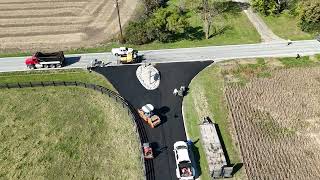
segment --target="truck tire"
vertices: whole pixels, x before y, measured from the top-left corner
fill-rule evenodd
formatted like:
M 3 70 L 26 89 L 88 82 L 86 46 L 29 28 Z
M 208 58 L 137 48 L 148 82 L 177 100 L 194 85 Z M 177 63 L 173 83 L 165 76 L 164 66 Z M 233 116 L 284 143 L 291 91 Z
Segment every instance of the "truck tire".
M 46 64 L 42 66 L 45 68 L 48 68 L 48 65 Z
M 57 68 L 61 68 L 62 67 L 61 64 L 57 64 L 56 66 Z
M 30 65 L 28 65 L 29 69 L 35 69 L 36 68 L 34 64 Z
M 118 53 L 116 53 L 113 55 L 118 56 Z

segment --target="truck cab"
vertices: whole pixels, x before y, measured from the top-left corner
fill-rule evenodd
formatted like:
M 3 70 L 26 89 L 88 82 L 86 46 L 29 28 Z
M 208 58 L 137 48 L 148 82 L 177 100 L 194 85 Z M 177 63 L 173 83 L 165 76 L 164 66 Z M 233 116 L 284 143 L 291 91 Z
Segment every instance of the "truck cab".
M 117 56 L 126 55 L 131 52 L 133 52 L 133 48 L 121 47 L 119 48 L 112 48 L 112 49 L 111 51 L 114 56 Z
M 174 143 L 174 151 L 176 163 L 176 175 L 178 179 L 183 180 L 193 180 L 194 178 L 195 171 L 193 167 L 190 159 L 188 146 L 186 142 L 182 141 L 176 141 L 178 142 Z

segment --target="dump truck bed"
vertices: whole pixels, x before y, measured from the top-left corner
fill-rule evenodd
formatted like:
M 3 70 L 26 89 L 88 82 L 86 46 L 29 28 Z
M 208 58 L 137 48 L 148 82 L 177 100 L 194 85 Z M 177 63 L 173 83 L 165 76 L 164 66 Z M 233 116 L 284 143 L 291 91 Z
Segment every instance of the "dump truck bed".
M 65 59 L 63 51 L 58 51 L 60 52 L 47 53 L 37 52 L 34 56 L 39 59 L 40 62 L 45 62 L 58 61 L 62 64 L 63 63 Z

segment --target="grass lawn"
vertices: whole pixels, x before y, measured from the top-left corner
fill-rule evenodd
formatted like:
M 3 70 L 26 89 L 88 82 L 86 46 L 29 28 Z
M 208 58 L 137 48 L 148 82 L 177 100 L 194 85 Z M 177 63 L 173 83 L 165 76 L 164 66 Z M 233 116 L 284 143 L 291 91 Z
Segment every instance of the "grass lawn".
M 95 84 L 103 86 L 112 90 L 115 90 L 111 84 L 111 83 L 106 80 L 102 75 L 95 73 L 94 72 L 90 73 L 88 71 L 82 70 L 49 70 L 47 71 L 30 71 L 20 72 L 4 73 L 0 73 L 0 83 L 13 83 L 20 82 L 41 81 L 76 81 Z
M 222 137 L 226 147 L 230 162 L 232 164 L 240 163 L 240 155 L 238 149 L 233 142 L 231 134 L 232 130 L 232 125 L 228 117 L 228 112 L 226 103 L 224 97 L 224 81 L 220 71 L 221 71 L 220 67 L 216 66 L 211 66 L 198 74 L 192 81 L 189 87 L 190 88 L 190 92 L 185 98 L 183 102 L 184 113 L 185 117 L 187 130 L 190 137 L 194 141 L 201 137 L 200 134 L 199 124 L 204 116 L 208 116 L 217 123 L 221 131 Z M 201 179 L 206 180 L 210 180 L 209 172 L 204 150 L 201 144 L 201 138 L 199 142 L 194 145 L 198 148 L 200 156 Z M 234 179 L 243 179 L 244 170 L 242 168 L 241 171 L 235 175 Z
M 260 16 L 265 22 L 268 26 L 275 34 L 284 39 L 297 40 L 303 40 L 314 39 L 316 35 L 304 32 L 298 27 L 297 23 L 298 21 L 296 17 L 289 15 L 284 13 L 278 16 L 266 16 L 260 15 Z
M 170 43 L 166 43 L 156 42 L 148 44 L 142 45 L 136 45 L 126 44 L 122 45 L 118 43 L 113 42 L 102 45 L 97 47 L 89 48 L 83 48 L 73 49 L 65 51 L 65 54 L 89 53 L 102 52 L 110 52 L 112 47 L 116 47 L 123 46 L 132 47 L 139 50 L 152 50 L 159 49 L 176 48 L 199 47 L 204 46 L 225 45 L 236 44 L 257 43 L 261 42 L 260 36 L 245 14 L 242 12 L 233 13 L 229 12 L 229 13 L 222 14 L 213 20 L 214 28 L 211 29 L 211 34 L 216 34 L 207 40 L 202 38 L 201 39 L 189 40 L 184 39 L 174 42 Z M 201 29 L 202 25 L 202 21 L 199 15 L 193 12 L 189 12 L 189 21 L 192 27 L 197 29 Z M 31 55 L 31 52 L 19 52 L 15 53 L 0 53 L 0 57 L 27 56 Z M 175 5 L 177 5 L 179 1 L 175 0 L 170 0 L 168 3 L 168 7 Z
M 142 165 L 140 159 L 139 143 L 131 121 L 125 109 L 113 100 L 95 91 L 78 87 L 48 87 L 44 88 L 36 88 L 1 90 L 0 93 L 0 168 L 0 179 L 120 179 L 143 179 Z

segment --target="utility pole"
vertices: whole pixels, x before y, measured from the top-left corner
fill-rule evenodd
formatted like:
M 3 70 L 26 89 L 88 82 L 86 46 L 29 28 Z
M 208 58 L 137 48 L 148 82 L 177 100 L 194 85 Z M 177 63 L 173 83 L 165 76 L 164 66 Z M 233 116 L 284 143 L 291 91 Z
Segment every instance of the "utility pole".
M 118 0 L 115 0 L 116 5 L 115 3 L 116 7 L 118 16 L 118 20 L 120 33 L 120 40 L 119 38 L 120 43 L 124 43 L 124 41 L 122 29 L 120 16 L 119 7 Z

